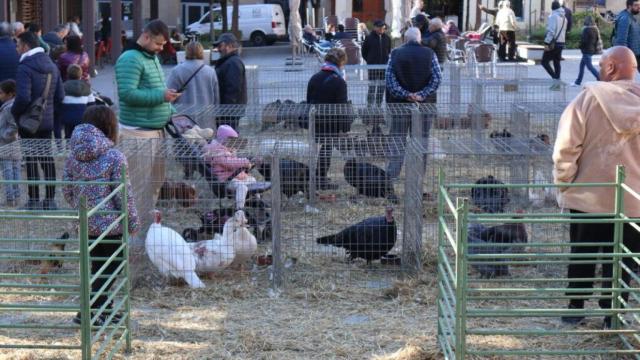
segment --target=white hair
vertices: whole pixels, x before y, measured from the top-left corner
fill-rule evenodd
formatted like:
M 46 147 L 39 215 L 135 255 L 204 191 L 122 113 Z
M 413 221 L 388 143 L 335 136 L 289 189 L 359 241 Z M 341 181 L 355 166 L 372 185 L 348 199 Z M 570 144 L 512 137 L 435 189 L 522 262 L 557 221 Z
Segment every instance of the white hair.
M 411 42 L 412 41 L 419 42 L 421 38 L 421 34 L 420 30 L 416 27 L 409 27 L 411 28 L 407 29 L 405 33 L 404 32 L 405 43 Z
M 12 24 L 12 33 L 13 31 L 14 35 L 17 30 L 23 31 L 25 30 L 24 25 L 22 22 L 17 21 Z

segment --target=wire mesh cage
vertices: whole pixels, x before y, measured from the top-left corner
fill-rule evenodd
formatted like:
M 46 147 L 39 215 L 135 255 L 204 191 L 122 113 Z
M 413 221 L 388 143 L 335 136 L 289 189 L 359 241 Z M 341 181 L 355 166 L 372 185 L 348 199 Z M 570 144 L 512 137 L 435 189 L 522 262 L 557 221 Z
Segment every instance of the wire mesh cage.
M 438 337 L 442 351 L 447 357 L 470 358 L 477 356 L 501 356 L 577 358 L 596 356 L 619 358 L 638 355 L 636 334 L 640 327 L 636 313 L 638 301 L 632 265 L 637 259 L 628 239 L 638 235 L 630 225 L 624 225 L 624 232 L 614 232 L 613 218 L 623 219 L 617 209 L 606 219 L 596 219 L 586 214 L 564 213 L 554 208 L 516 212 L 510 205 L 499 212 L 489 212 L 474 201 L 473 193 L 479 189 L 492 190 L 495 194 L 515 191 L 532 185 L 496 184 L 455 184 L 443 181 L 440 190 L 439 216 Z M 569 228 L 578 224 L 605 232 L 570 240 Z M 612 196 L 623 188 L 617 183 L 588 185 L 609 188 Z M 555 185 L 538 184 L 541 191 L 550 191 Z M 601 254 L 592 242 L 600 242 L 605 249 Z M 580 329 L 567 325 L 579 323 Z
M 147 274 L 162 287 L 165 279 L 155 277 L 149 269 L 159 268 L 160 272 L 185 281 L 193 288 L 204 287 L 203 276 L 234 270 L 251 269 L 257 277 L 268 274 L 265 266 L 256 262 L 256 255 L 271 253 L 270 177 L 267 169 L 273 152 L 280 140 L 271 136 L 229 137 L 225 138 L 218 134 L 215 139 L 196 139 L 184 137 L 177 129 L 173 138 L 157 139 L 123 139 L 118 146 L 133 165 L 130 169 L 133 192 L 143 225 L 142 236 L 138 238 L 133 251 L 140 255 L 144 250 L 152 264 L 137 258 L 133 265 L 142 267 L 140 274 Z M 299 141 L 289 140 L 304 147 L 304 138 Z M 155 208 L 161 212 L 155 219 L 152 212 Z
M 549 142 L 553 145 L 557 134 L 557 129 L 560 118 L 563 112 L 566 107 L 566 103 L 558 102 L 539 103 L 533 102 L 526 102 L 522 103 L 516 103 L 512 105 L 511 124 L 515 136 L 530 137 L 540 134 L 548 134 L 549 138 Z
M 312 76 L 320 70 L 320 66 L 280 67 L 255 66 L 247 69 L 247 88 L 250 104 L 267 104 L 277 102 L 292 102 L 299 103 L 307 101 L 307 85 Z M 349 98 L 354 104 L 381 103 L 385 88 L 384 73 L 387 65 L 346 65 L 343 74 L 348 90 Z
M 273 208 L 277 208 L 278 218 L 273 219 L 277 230 L 273 237 L 279 242 L 281 259 L 284 283 L 288 286 L 310 281 L 326 281 L 346 283 L 367 287 L 385 287 L 407 267 L 415 267 L 418 262 L 419 243 L 415 238 L 419 230 L 402 231 L 409 217 L 421 216 L 421 212 L 417 207 L 408 214 L 405 200 L 408 196 L 404 186 L 405 176 L 401 169 L 404 163 L 405 172 L 415 167 L 404 160 L 410 117 L 404 134 L 375 134 L 361 139 L 355 131 L 338 134 L 316 131 L 309 156 L 292 155 L 291 150 L 277 147 L 274 158 L 280 175 Z M 318 105 L 315 122 L 322 122 L 328 115 L 342 114 L 340 107 Z M 395 115 L 410 116 L 410 111 L 399 114 L 399 107 Z M 415 195 L 419 186 L 414 184 L 411 196 Z M 420 228 L 414 224 L 408 225 L 413 229 Z

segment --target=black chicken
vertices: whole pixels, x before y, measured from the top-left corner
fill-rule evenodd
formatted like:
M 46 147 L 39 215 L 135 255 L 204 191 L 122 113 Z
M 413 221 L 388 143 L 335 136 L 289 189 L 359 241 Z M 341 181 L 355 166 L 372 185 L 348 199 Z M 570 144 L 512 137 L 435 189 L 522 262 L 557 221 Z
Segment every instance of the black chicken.
M 480 208 L 484 211 L 490 213 L 503 213 L 506 205 L 510 200 L 508 189 L 503 187 L 473 187 L 471 190 L 471 197 L 473 204 Z M 492 175 L 476 180 L 475 184 L 482 185 L 489 184 L 504 185 L 502 181 L 495 179 Z
M 345 164 L 343 170 L 345 180 L 352 186 L 355 187 L 360 195 L 364 195 L 368 197 L 388 197 L 392 199 L 396 199 L 393 186 L 391 181 L 384 170 L 372 164 L 364 162 L 359 162 L 353 159 L 349 159 Z
M 515 253 L 521 253 L 524 248 L 520 246 L 514 247 L 505 246 L 500 244 L 519 244 L 528 242 L 528 236 L 524 224 L 520 223 L 511 223 L 489 227 L 479 224 L 470 224 L 468 231 L 469 254 L 492 254 Z M 484 277 L 491 278 L 497 276 L 504 276 L 509 274 L 508 265 L 488 264 L 477 264 L 472 266 Z M 472 246 L 475 244 L 486 244 L 496 244 L 496 246 L 482 247 Z M 489 261 L 496 261 L 489 259 L 485 259 Z
M 388 207 L 385 216 L 368 218 L 339 232 L 339 233 L 318 238 L 316 242 L 323 245 L 331 245 L 345 248 L 349 255 L 350 259 L 361 258 L 366 260 L 368 264 L 373 260 L 377 260 L 388 253 L 394 247 L 397 236 L 397 229 L 393 213 L 393 209 Z
M 291 197 L 299 192 L 308 193 L 309 181 L 310 178 L 308 165 L 293 160 L 285 159 L 280 159 L 280 182 L 282 193 L 288 197 Z M 265 181 L 271 181 L 271 163 L 262 163 L 257 167 L 257 171 L 265 178 Z

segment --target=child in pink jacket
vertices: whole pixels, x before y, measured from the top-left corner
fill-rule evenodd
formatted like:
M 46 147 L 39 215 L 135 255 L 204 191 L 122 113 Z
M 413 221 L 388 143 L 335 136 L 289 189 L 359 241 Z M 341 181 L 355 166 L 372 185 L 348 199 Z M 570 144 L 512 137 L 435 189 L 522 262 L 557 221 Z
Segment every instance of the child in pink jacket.
M 215 139 L 211 140 L 210 144 L 205 146 L 205 159 L 211 164 L 214 174 L 219 182 L 228 183 L 226 188 L 235 191 L 235 196 L 236 208 L 240 209 L 244 208 L 246 196 L 249 188 L 248 185 L 256 183 L 256 179 L 246 172 L 252 167 L 250 160 L 246 158 L 236 156 L 235 151 L 224 145 L 226 140 L 230 138 L 237 138 L 238 134 L 233 128 L 227 125 L 220 125 L 217 130 Z

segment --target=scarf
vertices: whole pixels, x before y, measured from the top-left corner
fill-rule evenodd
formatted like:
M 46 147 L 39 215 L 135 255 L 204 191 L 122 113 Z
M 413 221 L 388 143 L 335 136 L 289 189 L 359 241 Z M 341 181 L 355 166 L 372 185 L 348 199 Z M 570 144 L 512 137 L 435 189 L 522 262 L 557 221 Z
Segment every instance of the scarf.
M 322 65 L 321 70 L 322 71 L 329 71 L 333 72 L 339 76 L 339 77 L 344 78 L 344 74 L 335 64 L 328 62 L 326 62 Z

